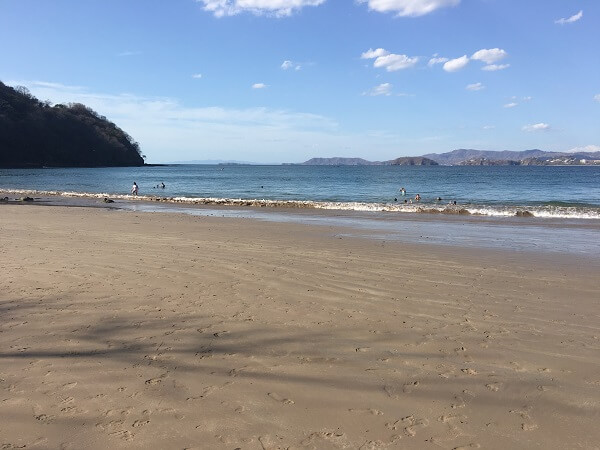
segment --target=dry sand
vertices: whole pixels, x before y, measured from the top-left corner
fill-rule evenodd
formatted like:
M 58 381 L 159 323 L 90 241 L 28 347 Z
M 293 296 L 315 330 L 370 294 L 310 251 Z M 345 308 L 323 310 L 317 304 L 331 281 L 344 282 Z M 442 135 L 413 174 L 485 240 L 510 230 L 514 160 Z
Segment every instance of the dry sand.
M 0 448 L 106 448 L 309 449 L 600 448 L 600 289 L 597 262 L 499 251 L 406 245 L 337 236 L 339 230 L 325 227 L 175 215 L 29 205 L 0 205 Z

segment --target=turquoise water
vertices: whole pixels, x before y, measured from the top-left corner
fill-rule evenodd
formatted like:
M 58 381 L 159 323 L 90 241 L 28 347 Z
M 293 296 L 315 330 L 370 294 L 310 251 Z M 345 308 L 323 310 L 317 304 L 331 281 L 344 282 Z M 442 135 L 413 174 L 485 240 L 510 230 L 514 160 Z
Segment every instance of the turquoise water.
M 600 167 L 580 167 L 545 166 L 539 167 L 399 166 L 273 166 L 237 165 L 228 166 L 200 165 L 175 165 L 171 166 L 130 168 L 94 168 L 0 169 L 0 190 L 17 192 L 62 193 L 119 196 L 128 195 L 134 180 L 138 183 L 140 196 L 160 196 L 190 202 L 210 200 L 217 203 L 242 204 L 246 201 L 256 201 L 256 203 L 289 202 L 298 206 L 343 210 L 429 212 L 442 211 L 459 208 L 476 215 L 501 216 L 513 216 L 518 211 L 526 210 L 540 217 L 600 219 Z M 422 202 L 410 202 L 418 192 Z M 405 197 L 400 195 L 401 186 L 408 192 Z M 155 188 L 161 182 L 165 183 L 166 189 Z M 456 201 L 457 207 L 447 205 Z

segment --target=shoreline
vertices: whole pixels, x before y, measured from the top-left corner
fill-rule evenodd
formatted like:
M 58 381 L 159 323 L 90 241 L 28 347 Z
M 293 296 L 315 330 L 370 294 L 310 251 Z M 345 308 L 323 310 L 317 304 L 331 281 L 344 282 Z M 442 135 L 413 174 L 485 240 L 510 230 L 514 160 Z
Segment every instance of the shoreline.
M 342 227 L 177 214 L 154 214 L 106 208 L 48 206 L 1 204 L 0 227 L 2 232 L 0 293 L 2 364 L 0 371 L 0 444 L 31 448 L 213 448 L 217 449 L 306 448 L 594 448 L 600 440 L 596 419 L 600 413 L 599 378 L 600 357 L 597 265 L 565 255 L 536 254 L 347 237 Z
M 455 204 L 444 201 L 436 202 L 414 202 L 407 198 L 409 204 L 397 201 L 382 203 L 351 202 L 301 200 L 286 200 L 251 198 L 246 199 L 242 198 L 192 197 L 154 195 L 143 195 L 133 196 L 129 194 L 107 193 L 96 193 L 68 191 L 21 189 L 13 189 L 1 188 L 0 196 L 11 195 L 16 195 L 89 199 L 100 199 L 105 198 L 121 200 L 189 205 L 224 206 L 326 210 L 336 211 L 377 212 L 450 216 L 462 216 L 503 218 L 520 217 L 541 219 L 588 220 L 600 220 L 600 206 L 583 204 L 571 205 L 564 204 L 530 205 L 506 205 L 496 204 L 482 205 L 461 203 Z
M 158 201 L 146 197 L 125 195 L 120 198 L 114 197 L 106 204 L 104 194 L 92 195 L 52 195 L 36 197 L 33 202 L 22 202 L 12 198 L 8 204 L 19 204 L 105 208 L 149 213 L 172 214 L 184 214 L 201 217 L 216 216 L 281 223 L 291 223 L 344 228 L 347 237 L 360 237 L 382 241 L 450 246 L 461 248 L 494 249 L 521 253 L 567 255 L 592 261 L 600 261 L 600 242 L 598 238 L 600 226 L 595 220 L 575 219 L 553 219 L 530 217 L 497 217 L 450 214 L 397 213 L 388 211 L 357 211 L 277 206 L 266 207 L 253 205 L 209 204 L 194 202 L 180 202 Z M 6 191 L 0 191 L 0 198 L 4 197 Z

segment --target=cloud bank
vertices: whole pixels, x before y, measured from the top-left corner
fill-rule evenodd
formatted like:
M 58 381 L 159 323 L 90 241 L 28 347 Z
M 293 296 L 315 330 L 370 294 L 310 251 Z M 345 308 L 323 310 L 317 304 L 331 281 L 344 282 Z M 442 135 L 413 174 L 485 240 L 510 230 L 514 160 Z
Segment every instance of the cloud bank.
M 216 17 L 233 16 L 245 12 L 249 12 L 256 15 L 264 15 L 278 17 L 284 17 L 289 16 L 307 6 L 317 6 L 325 2 L 325 0 L 196 0 L 203 3 L 205 10 L 213 13 Z
M 46 82 L 18 80 L 6 82 L 12 86 L 21 85 L 27 87 L 33 95 L 40 99 L 48 100 L 52 103 L 83 103 L 114 122 L 137 140 L 150 161 L 159 162 L 199 159 L 221 155 L 225 158 L 239 159 L 239 152 L 242 148 L 251 160 L 272 161 L 278 157 L 282 161 L 290 161 L 289 153 L 302 154 L 306 147 L 316 142 L 335 149 L 357 141 L 361 138 L 339 135 L 337 122 L 328 117 L 316 114 L 262 107 L 244 108 L 228 108 L 216 106 L 188 107 L 181 104 L 177 99 L 160 97 L 142 97 L 129 94 L 115 95 L 91 92 L 87 88 Z
M 456 6 L 460 3 L 460 0 L 359 0 L 360 3 L 367 3 L 370 10 L 371 10 L 383 13 L 394 13 L 400 17 L 416 17 L 425 15 L 431 13 L 440 8 Z

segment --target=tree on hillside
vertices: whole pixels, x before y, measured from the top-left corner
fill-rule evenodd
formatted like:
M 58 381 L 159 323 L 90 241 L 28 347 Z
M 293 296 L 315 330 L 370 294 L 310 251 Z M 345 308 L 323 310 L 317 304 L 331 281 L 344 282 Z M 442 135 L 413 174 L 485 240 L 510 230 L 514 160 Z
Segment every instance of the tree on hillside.
M 139 144 L 128 134 L 90 108 L 80 103 L 58 104 L 53 106 L 48 102 L 41 102 L 24 87 L 11 88 L 0 82 L 0 167 L 31 167 L 52 166 L 75 167 L 120 166 L 139 166 L 144 164 L 144 157 L 141 153 Z

